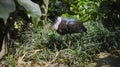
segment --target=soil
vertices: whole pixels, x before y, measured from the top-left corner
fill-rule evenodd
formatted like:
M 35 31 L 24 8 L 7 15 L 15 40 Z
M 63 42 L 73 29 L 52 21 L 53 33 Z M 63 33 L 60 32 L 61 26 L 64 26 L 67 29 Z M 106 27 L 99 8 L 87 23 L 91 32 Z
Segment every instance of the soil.
M 86 67 L 120 67 L 120 50 L 113 50 L 113 51 L 109 53 L 103 52 L 102 52 L 98 54 L 98 58 L 93 62 L 87 65 L 89 66 Z

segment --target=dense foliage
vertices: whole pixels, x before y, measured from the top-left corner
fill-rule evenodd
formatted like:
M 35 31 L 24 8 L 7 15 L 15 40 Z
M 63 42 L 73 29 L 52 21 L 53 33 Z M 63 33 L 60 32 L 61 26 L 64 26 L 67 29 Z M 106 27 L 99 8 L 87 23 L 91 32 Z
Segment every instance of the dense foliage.
M 43 19 L 41 20 L 45 20 L 45 24 L 46 23 L 44 27 L 38 26 L 37 28 L 36 26 L 42 23 L 33 23 L 26 20 L 31 20 L 32 19 L 26 19 L 26 15 L 27 14 L 31 14 L 30 15 L 35 17 L 33 21 L 35 22 L 39 21 L 35 18 L 41 19 L 39 18 L 42 14 L 39 10 L 37 11 L 41 14 L 40 15 L 36 15 L 39 13 L 35 12 L 34 11 L 34 7 L 31 7 L 30 10 L 26 8 L 29 8 L 32 4 L 39 4 L 40 7 L 44 7 L 42 6 L 43 4 L 39 0 L 35 0 L 29 1 L 31 0 L 26 0 L 28 5 L 26 6 L 28 7 L 24 7 L 25 9 L 22 8 L 22 10 L 26 10 L 24 11 L 27 13 L 22 15 L 24 16 L 18 16 L 16 22 L 15 20 L 14 27 L 10 31 L 11 37 L 9 45 L 9 53 L 2 60 L 4 61 L 0 63 L 4 66 L 9 66 L 16 67 L 16 66 L 20 67 L 28 66 L 32 67 L 41 66 L 49 66 L 53 67 L 55 66 L 59 66 L 64 67 L 62 66 L 69 67 L 82 67 L 87 66 L 86 64 L 93 61 L 97 58 L 97 54 L 101 52 L 102 51 L 109 51 L 117 49 L 120 49 L 120 45 L 119 41 L 120 33 L 119 29 L 120 29 L 119 23 L 120 19 L 119 14 L 120 16 L 120 8 L 119 10 L 120 5 L 120 1 L 118 0 L 50 0 L 49 3 L 47 16 L 47 20 Z M 87 32 L 83 33 L 77 33 L 69 35 L 61 35 L 59 34 L 54 30 L 49 29 L 49 27 L 54 21 L 56 16 L 68 17 L 77 19 L 83 22 L 84 26 L 87 28 Z M 16 4 L 18 5 L 25 6 L 24 0 L 21 0 L 22 1 Z M 47 0 L 43 0 L 44 2 Z M 19 3 L 24 2 L 21 4 Z M 37 9 L 36 7 L 35 10 Z

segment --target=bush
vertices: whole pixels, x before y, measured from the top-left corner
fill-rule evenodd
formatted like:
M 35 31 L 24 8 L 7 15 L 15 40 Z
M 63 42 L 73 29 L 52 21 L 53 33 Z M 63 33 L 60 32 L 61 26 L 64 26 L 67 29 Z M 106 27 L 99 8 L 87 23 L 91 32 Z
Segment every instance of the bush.
M 18 47 L 17 47 L 15 52 L 11 54 L 10 54 L 5 58 L 8 60 L 11 60 L 11 58 L 9 59 L 9 57 L 13 55 L 14 56 L 13 61 L 15 57 L 15 59 L 19 60 L 22 56 L 23 58 L 21 62 L 23 63 L 24 66 L 27 62 L 29 65 L 29 62 L 35 62 L 37 64 L 43 65 L 43 67 L 47 63 L 51 61 L 53 63 L 50 64 L 59 63 L 57 64 L 62 64 L 70 66 L 79 66 L 83 65 L 83 66 L 88 62 L 92 61 L 96 58 L 96 54 L 97 54 L 102 50 L 100 49 L 104 47 L 104 49 L 106 48 L 105 45 L 108 45 L 113 41 L 113 45 L 115 43 L 112 36 L 114 36 L 114 34 L 113 33 L 108 31 L 108 30 L 104 28 L 102 24 L 98 22 L 91 21 L 89 22 L 85 22 L 84 24 L 87 29 L 87 32 L 85 33 L 78 33 L 69 35 L 59 35 L 56 31 L 47 29 L 46 28 L 44 29 L 40 28 L 30 29 L 23 32 L 22 33 L 20 38 L 21 38 L 23 43 L 19 43 Z M 58 52 L 59 53 L 56 58 L 53 62 L 52 61 L 55 57 L 56 56 L 56 52 Z M 14 63 L 8 63 L 8 65 L 14 65 Z M 17 62 L 15 63 L 19 64 L 18 60 Z M 110 39 L 111 37 L 112 41 L 108 39 Z M 110 46 L 106 46 L 108 47 Z

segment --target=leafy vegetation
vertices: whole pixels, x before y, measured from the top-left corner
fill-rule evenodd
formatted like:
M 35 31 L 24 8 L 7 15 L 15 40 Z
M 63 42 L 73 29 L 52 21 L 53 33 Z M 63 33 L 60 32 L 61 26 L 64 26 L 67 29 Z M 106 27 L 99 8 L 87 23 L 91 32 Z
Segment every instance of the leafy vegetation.
M 16 18 L 17 19 L 12 27 L 10 31 L 11 38 L 8 47 L 8 53 L 2 60 L 1 58 L 0 66 L 17 67 L 38 67 L 36 66 L 45 67 L 84 67 L 88 64 L 96 59 L 98 53 L 108 51 L 108 52 L 112 50 L 119 49 L 119 35 L 119 27 L 118 22 L 114 22 L 120 20 L 119 15 L 120 13 L 118 8 L 113 8 L 113 6 L 119 6 L 119 1 L 117 0 L 111 1 L 113 0 L 107 1 L 109 0 L 103 1 L 105 0 L 75 0 L 77 1 L 71 0 L 61 0 L 63 1 L 57 0 L 50 0 L 49 3 L 47 16 L 48 16 L 47 20 L 44 22 L 46 23 L 44 27 L 40 26 L 37 26 L 41 23 L 38 20 L 42 14 L 40 10 L 38 9 L 38 11 L 34 13 L 34 8 L 32 7 L 31 6 L 30 10 L 26 10 L 33 4 L 37 5 L 36 7 L 38 7 L 37 3 L 41 6 L 42 2 L 40 2 L 36 0 L 32 2 L 33 1 L 25 0 L 28 1 L 26 5 L 25 1 L 21 0 L 21 2 L 18 2 L 18 4 L 22 3 L 22 7 L 23 6 L 27 5 L 27 7 L 24 7 L 27 12 L 27 14 L 31 13 L 29 14 L 35 19 L 29 22 L 28 20 L 32 20 L 25 18 L 26 14 L 21 15 Z M 84 26 L 87 28 L 87 32 L 83 33 L 79 33 L 63 35 L 58 34 L 55 30 L 50 29 L 49 27 L 54 20 L 56 16 L 68 17 L 75 18 L 83 22 Z M 108 19 L 112 18 L 110 21 Z M 112 23 L 107 23 L 110 22 L 113 21 Z M 0 31 L 3 30 L 4 29 L 0 29 Z M 35 8 L 36 11 L 37 9 L 38 8 Z M 42 0 L 45 1 L 47 0 Z M 47 11 L 47 6 L 46 9 Z
M 92 61 L 96 58 L 96 54 L 100 52 L 101 51 L 100 49 L 102 44 L 105 45 L 105 44 L 107 45 L 110 41 L 107 40 L 107 38 L 113 38 L 110 36 L 114 36 L 114 34 L 110 32 L 106 29 L 105 29 L 101 23 L 91 22 L 87 22 L 83 24 L 87 27 L 88 30 L 87 33 L 79 34 L 73 34 L 69 37 L 69 41 L 68 38 L 65 36 L 59 35 L 56 31 L 47 29 L 37 28 L 36 30 L 32 29 L 27 30 L 23 32 L 22 33 L 21 35 L 22 43 L 14 44 L 12 45 L 17 45 L 13 47 L 13 46 L 9 48 L 14 48 L 15 51 L 12 50 L 14 49 L 10 49 L 10 53 L 12 51 L 14 51 L 4 58 L 7 60 L 8 64 L 6 64 L 4 65 L 11 66 L 19 65 L 22 66 L 28 66 L 34 64 L 32 65 L 44 66 L 48 65 L 50 66 L 56 64 L 56 63 L 59 64 L 66 66 L 85 66 L 88 62 Z M 108 50 L 104 47 L 104 50 Z M 71 42 L 70 44 L 68 43 Z M 106 34 L 108 35 L 105 35 Z

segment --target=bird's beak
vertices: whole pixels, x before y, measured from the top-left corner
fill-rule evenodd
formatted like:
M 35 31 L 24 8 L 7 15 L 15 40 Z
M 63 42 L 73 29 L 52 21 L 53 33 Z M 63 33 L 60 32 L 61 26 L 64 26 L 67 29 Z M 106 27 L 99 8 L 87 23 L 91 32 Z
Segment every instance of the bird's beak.
M 53 25 L 49 25 L 51 26 L 48 26 L 48 29 L 52 30 L 53 29 Z

